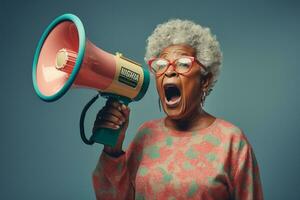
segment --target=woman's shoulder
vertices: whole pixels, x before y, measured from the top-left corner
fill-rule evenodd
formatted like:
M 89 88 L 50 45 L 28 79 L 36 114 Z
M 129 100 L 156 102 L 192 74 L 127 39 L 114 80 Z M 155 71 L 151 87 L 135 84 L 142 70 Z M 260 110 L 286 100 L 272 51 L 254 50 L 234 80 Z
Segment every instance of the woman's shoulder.
M 151 129 L 156 128 L 162 125 L 163 121 L 163 118 L 158 118 L 160 119 L 152 119 L 144 122 L 140 125 L 139 130 L 147 129 Z
M 239 134 L 237 133 L 241 133 L 243 132 L 241 128 L 233 123 L 229 121 L 222 118 L 216 118 L 218 126 L 222 128 L 224 131 L 229 132 L 233 132 Z
M 248 143 L 248 140 L 243 130 L 243 129 L 231 122 L 224 119 L 218 118 L 217 119 L 217 125 L 218 129 L 217 129 L 219 133 L 220 134 L 226 137 L 227 139 L 237 141 Z

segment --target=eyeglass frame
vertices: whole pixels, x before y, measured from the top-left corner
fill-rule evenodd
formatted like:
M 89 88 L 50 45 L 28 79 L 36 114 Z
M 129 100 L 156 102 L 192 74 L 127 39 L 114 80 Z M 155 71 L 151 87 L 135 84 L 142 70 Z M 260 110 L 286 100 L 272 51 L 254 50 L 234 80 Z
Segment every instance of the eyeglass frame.
M 151 72 L 158 77 L 165 73 L 169 68 L 171 64 L 173 67 L 174 71 L 176 71 L 176 73 L 183 75 L 189 73 L 191 70 L 194 63 L 195 62 L 206 71 L 206 67 L 194 57 L 192 56 L 183 56 L 181 57 L 180 57 L 176 59 L 171 62 L 171 61 L 165 58 L 161 58 L 159 59 L 162 59 L 166 60 L 168 63 L 168 65 L 164 71 L 160 73 L 159 74 L 154 71 L 151 65 L 153 61 L 154 62 L 157 58 L 158 60 L 159 58 L 159 57 L 152 58 L 148 61 L 148 65 L 150 69 Z M 180 59 L 182 58 L 190 58 L 192 61 L 192 63 L 190 67 L 187 72 L 182 73 L 178 72 L 177 69 L 177 65 L 175 65 L 175 62 Z

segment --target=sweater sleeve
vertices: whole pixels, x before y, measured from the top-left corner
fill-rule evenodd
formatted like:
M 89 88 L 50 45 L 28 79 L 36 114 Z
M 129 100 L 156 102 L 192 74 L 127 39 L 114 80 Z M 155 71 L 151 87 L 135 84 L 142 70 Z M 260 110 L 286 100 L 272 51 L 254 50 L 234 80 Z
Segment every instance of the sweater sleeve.
M 259 171 L 258 165 L 252 148 L 246 138 L 242 137 L 235 145 L 236 152 L 233 154 L 235 155 L 234 160 L 235 160 L 233 178 L 233 191 L 234 199 L 249 200 L 263 200 L 263 195 L 262 188 Z
M 135 178 L 137 169 L 138 169 L 143 143 L 141 140 L 141 134 L 143 133 L 144 125 L 142 125 L 134 139 L 130 144 L 126 152 L 120 156 L 116 158 L 110 156 L 104 152 L 101 153 L 98 163 L 93 173 L 93 185 L 96 196 L 97 199 L 114 200 L 130 200 L 134 199 L 135 191 Z

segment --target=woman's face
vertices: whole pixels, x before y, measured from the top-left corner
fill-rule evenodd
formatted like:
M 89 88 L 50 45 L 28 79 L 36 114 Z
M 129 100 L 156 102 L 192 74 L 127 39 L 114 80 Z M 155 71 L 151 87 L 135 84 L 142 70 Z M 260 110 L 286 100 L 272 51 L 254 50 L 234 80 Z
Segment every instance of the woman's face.
M 174 66 L 170 65 L 166 71 L 160 76 L 156 77 L 156 82 L 157 90 L 161 100 L 163 108 L 165 112 L 170 118 L 175 119 L 184 119 L 190 117 L 194 112 L 198 112 L 200 108 L 201 109 L 200 105 L 201 101 L 202 86 L 200 76 L 201 78 L 201 69 L 200 65 L 196 62 L 194 62 L 192 68 L 188 73 L 184 74 L 179 74 L 174 70 Z M 183 56 L 195 56 L 196 52 L 192 47 L 185 45 L 173 45 L 164 49 L 161 53 L 159 57 L 167 59 L 171 62 Z

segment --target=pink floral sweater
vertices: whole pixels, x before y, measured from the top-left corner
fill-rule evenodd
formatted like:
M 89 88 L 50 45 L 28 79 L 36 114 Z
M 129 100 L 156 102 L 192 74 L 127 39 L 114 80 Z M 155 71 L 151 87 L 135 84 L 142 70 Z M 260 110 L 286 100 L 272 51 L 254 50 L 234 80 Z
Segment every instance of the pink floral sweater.
M 98 164 L 93 174 L 93 184 L 97 199 L 106 200 L 114 199 L 119 200 L 126 199 L 130 200 L 153 199 L 171 200 L 180 199 L 217 200 L 259 200 L 263 199 L 262 188 L 260 179 L 258 166 L 251 146 L 244 135 L 241 130 L 232 124 L 222 119 L 216 119 L 213 124 L 206 128 L 199 131 L 187 132 L 175 131 L 167 128 L 164 124 L 164 119 L 157 119 L 145 123 L 140 127 L 138 132 L 134 139 L 125 153 L 116 159 L 103 152 L 100 157 Z

